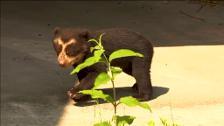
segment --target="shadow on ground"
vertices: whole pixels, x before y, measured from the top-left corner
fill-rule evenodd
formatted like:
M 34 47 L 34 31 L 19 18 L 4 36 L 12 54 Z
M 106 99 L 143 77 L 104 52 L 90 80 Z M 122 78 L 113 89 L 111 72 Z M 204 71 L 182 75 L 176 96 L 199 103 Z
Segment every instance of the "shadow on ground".
M 118 87 L 120 88 L 116 88 L 117 98 L 117 99 L 121 99 L 119 98 L 127 96 L 132 96 L 136 94 L 131 87 Z M 153 95 L 151 100 L 155 99 L 162 95 L 166 94 L 169 90 L 169 88 L 165 87 L 154 86 L 153 89 Z M 89 99 L 90 100 L 77 102 L 73 105 L 77 106 L 82 107 L 94 105 L 97 103 L 95 101 L 89 98 Z M 103 92 L 110 95 L 111 96 L 113 96 L 113 93 L 112 88 L 106 88 L 101 90 L 103 91 Z M 101 100 L 99 100 L 99 104 L 107 103 L 105 101 Z
M 67 84 L 71 83 L 69 78 L 65 75 L 63 76 L 64 72 L 57 72 L 56 65 L 37 58 L 29 54 L 21 52 L 20 51 L 1 46 L 1 116 L 1 124 L 5 126 L 14 126 L 12 125 L 21 126 L 27 125 L 32 126 L 43 126 L 45 125 L 52 126 L 56 125 L 67 102 L 66 88 Z

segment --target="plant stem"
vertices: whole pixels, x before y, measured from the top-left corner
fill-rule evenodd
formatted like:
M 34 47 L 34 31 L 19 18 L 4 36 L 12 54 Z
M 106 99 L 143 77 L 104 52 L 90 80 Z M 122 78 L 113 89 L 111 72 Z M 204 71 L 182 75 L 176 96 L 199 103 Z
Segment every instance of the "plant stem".
M 114 84 L 114 82 L 115 81 L 111 80 L 113 86 L 113 90 L 114 104 L 114 113 L 116 116 L 116 109 L 117 105 L 116 100 L 116 92 Z
M 114 109 L 115 123 L 116 126 L 117 126 L 117 119 L 116 115 L 117 111 L 117 107 L 116 98 L 117 100 L 116 95 L 116 91 L 114 81 L 114 77 L 112 73 L 110 63 L 108 64 L 109 68 L 108 66 L 109 72 L 110 76 L 111 74 L 111 79 L 113 91 L 113 97 L 114 101 L 113 105 Z
M 108 70 L 110 77 L 111 75 L 111 80 L 113 91 L 113 96 L 114 102 L 113 103 L 114 111 L 115 121 L 115 125 L 117 126 L 117 119 L 116 115 L 117 111 L 117 107 L 116 98 L 117 100 L 116 95 L 116 91 L 114 82 L 114 78 L 113 74 L 111 70 L 111 66 L 109 61 L 104 53 L 103 54 L 104 58 L 105 58 Z
M 116 102 L 116 98 L 117 100 L 116 95 L 116 91 L 114 82 L 114 78 L 113 74 L 111 70 L 111 67 L 110 62 L 106 56 L 105 53 L 102 54 L 104 58 L 105 59 L 109 74 L 111 78 L 112 85 L 113 91 L 113 96 L 114 102 L 112 103 L 114 108 L 115 123 L 116 126 L 117 126 L 117 119 L 116 115 L 117 111 L 117 106 L 118 104 Z M 102 47 L 103 46 L 98 43 L 100 42 L 96 42 L 98 46 L 99 46 L 101 50 L 104 50 L 104 48 Z

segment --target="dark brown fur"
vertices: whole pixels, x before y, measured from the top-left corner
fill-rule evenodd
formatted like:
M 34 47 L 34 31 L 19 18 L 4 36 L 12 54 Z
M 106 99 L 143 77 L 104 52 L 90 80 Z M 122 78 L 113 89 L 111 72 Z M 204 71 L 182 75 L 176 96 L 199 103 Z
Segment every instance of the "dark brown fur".
M 137 52 L 141 53 L 145 56 L 143 58 L 135 57 L 128 57 L 115 60 L 112 63 L 113 66 L 117 66 L 122 67 L 123 71 L 135 77 L 137 83 L 134 87 L 139 92 L 137 97 L 143 100 L 150 100 L 152 93 L 152 87 L 151 82 L 150 71 L 153 54 L 153 46 L 148 40 L 138 33 L 132 31 L 127 29 L 118 28 L 106 29 L 95 31 L 91 31 L 87 29 L 65 28 L 61 29 L 56 29 L 54 38 L 60 37 L 64 43 L 65 43 L 74 37 L 76 41 L 77 39 L 77 43 L 70 46 L 66 54 L 70 55 L 68 56 L 76 55 L 79 53 L 83 53 L 85 56 L 75 63 L 69 65 L 73 65 L 74 67 L 79 64 L 85 59 L 92 55 L 89 50 L 90 46 L 95 46 L 86 41 L 89 39 L 94 38 L 98 38 L 100 34 L 105 33 L 102 40 L 102 43 L 106 51 L 106 56 L 110 55 L 114 51 L 120 49 L 130 49 Z M 71 98 L 78 100 L 84 96 L 77 93 L 79 91 L 85 89 L 89 89 L 93 87 L 93 84 L 97 75 L 103 71 L 106 71 L 106 66 L 100 63 L 98 63 L 82 70 L 77 74 L 81 84 L 75 86 L 68 92 Z M 58 47 L 54 43 L 55 47 Z

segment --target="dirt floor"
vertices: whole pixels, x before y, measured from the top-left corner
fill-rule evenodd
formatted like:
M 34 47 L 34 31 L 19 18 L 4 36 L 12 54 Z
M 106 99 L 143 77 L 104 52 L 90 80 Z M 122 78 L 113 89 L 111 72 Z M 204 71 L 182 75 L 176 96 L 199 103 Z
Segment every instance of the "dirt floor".
M 136 116 L 133 126 L 145 126 L 150 118 L 154 118 L 159 126 L 159 117 L 163 117 L 185 126 L 224 126 L 224 81 L 223 77 L 224 73 L 224 7 L 223 3 L 214 7 L 206 6 L 199 11 L 200 4 L 188 2 L 163 1 L 139 2 L 135 1 L 127 2 L 121 1 L 99 2 L 71 2 L 67 1 L 59 2 L 37 2 L 33 1 L 19 2 L 1 2 L 1 126 L 89 126 L 101 119 L 109 119 L 113 111 L 111 105 L 107 104 L 101 104 L 97 106 L 89 104 L 75 104 L 67 98 L 66 92 L 74 83 L 76 77 L 68 75 L 73 68 L 64 69 L 60 68 L 56 61 L 56 56 L 51 43 L 52 31 L 56 26 L 64 26 L 87 27 L 93 29 L 112 27 L 127 27 L 139 32 L 149 39 L 155 46 L 155 54 L 153 58 L 152 69 L 152 80 L 154 92 L 153 100 L 147 102 L 152 106 L 153 113 L 150 113 L 140 108 L 136 107 L 132 108 L 121 105 L 118 109 L 119 115 L 130 114 Z M 120 96 L 131 94 L 130 83 L 133 84 L 135 80 L 126 74 L 121 74 L 116 81 L 119 85 L 117 91 Z

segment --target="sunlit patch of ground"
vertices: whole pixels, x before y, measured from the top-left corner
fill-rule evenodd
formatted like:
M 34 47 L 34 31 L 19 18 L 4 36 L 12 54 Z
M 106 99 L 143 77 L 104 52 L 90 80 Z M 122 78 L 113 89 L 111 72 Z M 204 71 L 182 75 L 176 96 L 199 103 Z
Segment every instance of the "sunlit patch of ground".
M 224 108 L 224 95 L 223 91 L 224 87 L 224 82 L 223 78 L 224 72 L 224 46 L 181 46 L 179 47 L 159 47 L 155 48 L 155 53 L 152 66 L 152 78 L 153 86 L 158 86 L 162 88 L 169 88 L 168 92 L 159 94 L 156 98 L 148 102 L 151 106 L 153 110 L 153 114 L 151 114 L 145 110 L 137 107 L 131 108 L 124 106 L 120 106 L 118 109 L 118 113 L 122 115 L 127 114 L 133 115 L 137 117 L 133 125 L 138 126 L 142 126 L 146 124 L 150 117 L 155 118 L 158 122 L 159 116 L 164 117 L 180 124 L 187 126 L 223 126 Z M 83 107 L 75 106 L 73 101 L 69 101 L 58 123 L 58 126 L 89 126 L 101 119 L 105 120 L 110 119 L 113 112 L 111 104 L 101 104 L 97 106 L 92 105 Z M 132 86 L 135 81 L 134 79 L 122 73 L 116 80 L 120 87 Z M 129 81 L 133 84 L 128 85 Z

